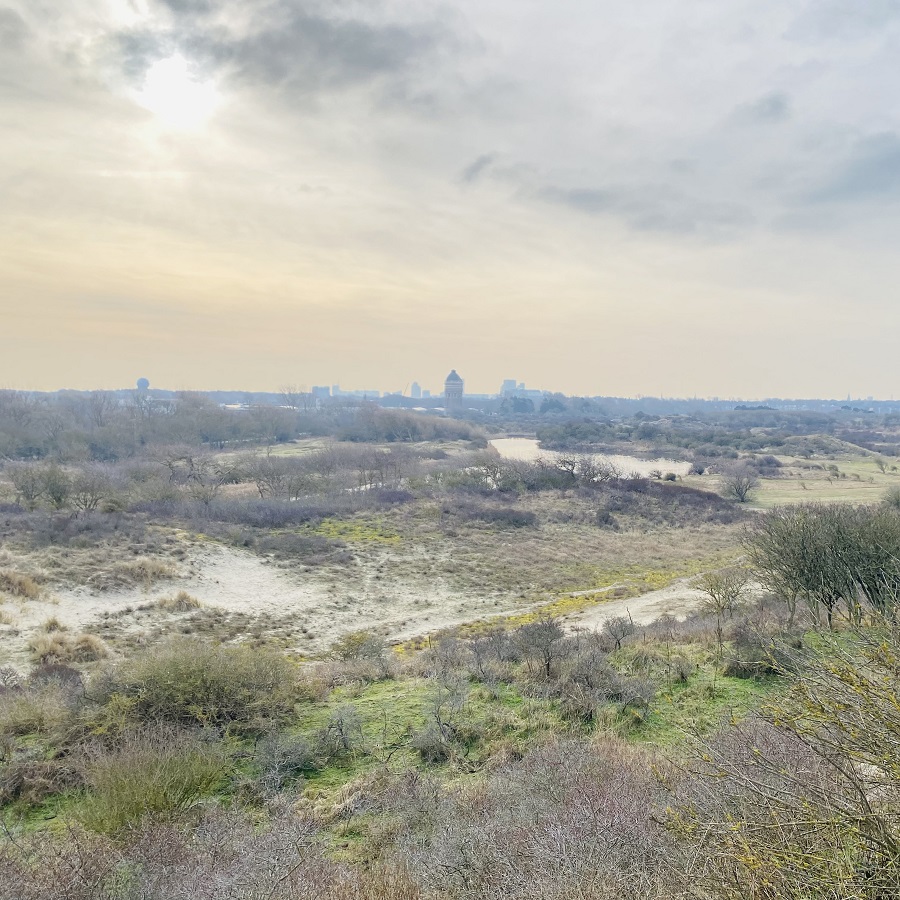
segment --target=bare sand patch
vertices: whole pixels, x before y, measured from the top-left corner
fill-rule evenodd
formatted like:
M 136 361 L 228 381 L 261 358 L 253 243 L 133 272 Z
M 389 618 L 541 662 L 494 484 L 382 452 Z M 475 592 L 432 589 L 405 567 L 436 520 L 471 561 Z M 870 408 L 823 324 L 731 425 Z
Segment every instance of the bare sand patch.
M 511 610 L 517 605 L 513 598 L 493 595 L 473 596 L 440 577 L 395 576 L 390 555 L 381 554 L 355 562 L 339 579 L 327 571 L 302 572 L 280 568 L 272 561 L 244 550 L 208 543 L 192 546 L 178 576 L 145 588 L 95 590 L 88 586 L 44 591 L 38 599 L 5 606 L 13 623 L 0 629 L 0 661 L 22 664 L 27 660 L 26 644 L 43 622 L 54 616 L 66 629 L 93 631 L 108 617 L 150 608 L 158 615 L 167 615 L 158 601 L 185 590 L 204 607 L 255 617 L 258 625 L 280 628 L 288 619 L 302 625 L 307 636 L 299 650 L 323 650 L 344 633 L 361 629 L 374 630 L 390 639 L 403 639 Z

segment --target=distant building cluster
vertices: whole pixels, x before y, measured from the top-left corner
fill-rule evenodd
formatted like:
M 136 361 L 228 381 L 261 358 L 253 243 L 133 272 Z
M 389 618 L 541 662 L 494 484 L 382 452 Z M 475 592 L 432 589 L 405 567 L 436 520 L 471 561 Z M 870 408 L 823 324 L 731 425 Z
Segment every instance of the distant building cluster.
M 449 413 L 460 412 L 464 407 L 464 401 L 524 400 L 541 401 L 548 393 L 541 390 L 527 389 L 525 383 L 510 379 L 503 379 L 499 392 L 495 394 L 466 394 L 464 380 L 455 368 L 445 377 L 442 393 L 435 393 L 422 387 L 418 381 L 412 381 L 402 390 L 382 392 L 374 389 L 344 390 L 338 384 L 328 385 L 315 385 L 308 389 L 304 388 L 298 389 L 319 408 L 332 399 L 381 400 L 390 406 L 408 406 L 410 401 L 423 401 L 423 408 L 443 410 Z
M 312 397 L 317 400 L 322 400 L 334 397 L 335 398 L 379 399 L 382 395 L 381 391 L 373 389 L 353 390 L 347 391 L 341 389 L 340 385 L 335 384 L 330 386 L 313 386 L 311 390 Z
M 545 396 L 546 392 L 542 390 L 532 389 L 527 389 L 524 382 L 518 382 L 514 379 L 504 379 L 500 388 L 499 396 L 504 399 L 510 399 L 514 398 L 536 400 L 540 400 Z

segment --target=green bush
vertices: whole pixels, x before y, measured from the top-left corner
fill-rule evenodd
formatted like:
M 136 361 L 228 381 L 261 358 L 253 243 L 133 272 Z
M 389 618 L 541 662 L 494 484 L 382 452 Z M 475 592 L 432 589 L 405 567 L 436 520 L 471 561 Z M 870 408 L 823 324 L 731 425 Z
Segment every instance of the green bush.
M 179 640 L 165 647 L 144 653 L 127 661 L 98 679 L 92 687 L 103 705 L 116 704 L 128 708 L 128 717 L 142 723 L 168 722 L 173 724 L 239 728 L 245 730 L 265 730 L 273 723 L 284 719 L 292 712 L 296 695 L 296 674 L 291 662 L 277 652 L 240 646 L 218 646 L 195 640 Z
M 184 812 L 217 787 L 228 770 L 228 760 L 221 745 L 202 743 L 193 736 L 167 729 L 155 730 L 143 729 L 126 735 L 110 750 L 100 746 L 86 753 L 83 775 L 89 791 L 77 811 L 77 818 L 87 827 L 100 833 L 114 833 L 139 822 L 149 813 L 165 818 Z
M 18 688 L 9 689 L 0 694 L 0 735 L 19 735 L 38 734 L 45 735 L 64 730 L 72 723 L 75 713 L 72 691 L 58 681 L 51 681 L 46 683 L 29 685 Z

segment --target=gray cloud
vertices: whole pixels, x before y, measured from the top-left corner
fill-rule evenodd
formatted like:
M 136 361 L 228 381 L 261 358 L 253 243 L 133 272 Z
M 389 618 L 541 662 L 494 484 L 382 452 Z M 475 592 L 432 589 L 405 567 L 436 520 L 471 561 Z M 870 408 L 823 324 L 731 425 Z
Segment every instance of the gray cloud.
M 812 42 L 825 39 L 845 42 L 865 37 L 900 21 L 900 0 L 816 0 L 805 8 L 797 17 L 787 32 L 789 37 Z
M 23 18 L 14 10 L 6 8 L 0 8 L 0 48 L 12 50 L 21 48 L 25 43 L 29 35 L 29 29 Z
M 435 13 L 415 21 L 395 21 L 376 4 L 361 10 L 346 4 L 299 3 L 288 0 L 258 5 L 249 25 L 229 27 L 211 19 L 215 8 L 202 0 L 161 0 L 174 17 L 174 26 L 160 25 L 119 32 L 111 37 L 121 55 L 123 73 L 131 79 L 139 78 L 150 64 L 162 55 L 178 51 L 191 58 L 197 66 L 218 75 L 233 88 L 276 90 L 295 101 L 327 92 L 378 84 L 394 102 L 407 98 L 412 106 L 423 101 L 407 87 L 427 59 L 430 63 L 457 43 L 452 28 Z M 246 4 L 232 4 L 230 8 L 246 10 Z
M 431 25 L 403 26 L 388 23 L 376 24 L 310 15 L 296 9 L 283 20 L 252 35 L 234 40 L 222 40 L 209 48 L 221 61 L 236 67 L 238 78 L 279 85 L 302 91 L 324 87 L 340 87 L 367 82 L 382 76 L 405 72 L 427 52 L 433 49 L 442 36 Z
M 178 15 L 204 15 L 212 12 L 215 8 L 210 0 L 157 0 L 158 3 L 172 12 Z
M 815 202 L 849 202 L 874 199 L 893 200 L 900 198 L 900 136 L 891 132 L 867 137 L 857 143 L 847 159 L 839 165 L 836 172 L 825 185 L 813 193 L 811 199 Z
M 774 123 L 783 122 L 789 119 L 791 114 L 790 100 L 786 93 L 780 92 L 772 92 L 761 97 L 754 102 L 741 107 L 738 112 L 741 117 L 751 121 L 763 123 Z
M 733 237 L 753 224 L 754 218 L 749 208 L 736 203 L 707 201 L 661 185 L 649 185 L 637 187 L 585 188 L 566 188 L 550 185 L 535 190 L 535 196 L 543 201 L 561 205 L 588 215 L 612 215 L 623 218 L 632 228 L 642 231 L 694 235 L 709 238 Z
M 111 43 L 116 47 L 116 54 L 119 58 L 123 75 L 130 83 L 139 84 L 152 64 L 175 51 L 177 45 L 175 37 L 171 32 L 139 30 L 116 33 L 111 38 Z
M 496 154 L 481 154 L 472 162 L 464 168 L 460 176 L 460 180 L 466 184 L 472 184 L 480 179 L 496 160 Z

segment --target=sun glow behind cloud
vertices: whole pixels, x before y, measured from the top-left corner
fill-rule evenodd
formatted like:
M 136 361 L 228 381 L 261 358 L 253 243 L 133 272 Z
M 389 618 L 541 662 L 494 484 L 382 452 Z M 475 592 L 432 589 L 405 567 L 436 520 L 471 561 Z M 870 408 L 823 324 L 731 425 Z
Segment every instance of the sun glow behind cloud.
M 169 127 L 180 130 L 193 130 L 203 127 L 218 107 L 220 98 L 213 81 L 198 81 L 190 71 L 187 61 L 180 54 L 157 61 L 148 70 L 142 87 L 134 97 L 140 105 L 154 114 L 160 122 Z

